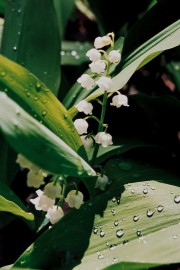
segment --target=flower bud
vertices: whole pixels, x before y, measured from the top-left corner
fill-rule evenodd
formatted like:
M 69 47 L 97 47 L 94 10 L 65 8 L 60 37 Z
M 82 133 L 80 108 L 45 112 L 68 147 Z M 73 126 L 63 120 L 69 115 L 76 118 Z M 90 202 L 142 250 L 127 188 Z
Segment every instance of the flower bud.
M 105 188 L 109 181 L 108 177 L 105 175 L 99 175 L 96 182 L 95 188 L 99 188 L 101 190 L 105 190 Z
M 88 151 L 92 148 L 93 144 L 93 139 L 90 137 L 86 137 L 88 136 L 85 135 L 81 136 L 81 139 L 86 150 L 87 151 Z
M 106 36 L 101 37 L 97 37 L 94 42 L 94 45 L 96 49 L 98 49 L 111 44 L 112 42 L 111 38 L 110 37 L 106 35 Z
M 49 183 L 45 186 L 44 191 L 44 195 L 48 196 L 47 197 L 52 199 L 59 198 L 61 197 L 61 193 L 62 189 L 60 184 L 56 183 L 55 185 L 52 181 L 51 183 Z
M 27 186 L 30 187 L 38 188 L 45 183 L 44 180 L 44 176 L 42 170 L 35 171 L 31 170 L 30 170 L 27 175 Z

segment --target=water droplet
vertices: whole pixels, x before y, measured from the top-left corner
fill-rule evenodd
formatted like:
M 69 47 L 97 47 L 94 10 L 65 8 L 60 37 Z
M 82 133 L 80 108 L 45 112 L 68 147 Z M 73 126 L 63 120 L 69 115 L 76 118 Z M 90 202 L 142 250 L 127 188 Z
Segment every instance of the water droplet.
M 16 107 L 15 111 L 17 115 L 19 115 L 21 111 L 19 107 Z
M 117 262 L 118 261 L 118 257 L 114 257 L 113 260 L 113 262 Z
M 142 234 L 141 230 L 137 230 L 136 233 L 139 238 L 140 236 L 141 238 Z
M 124 231 L 121 229 L 120 229 L 116 231 L 116 235 L 119 239 L 120 238 L 124 235 Z
M 47 113 L 47 111 L 43 111 L 42 114 L 44 117 Z
M 126 245 L 130 242 L 128 240 L 124 240 L 123 243 L 123 245 Z
M 14 52 L 15 51 L 17 51 L 17 46 L 15 44 L 13 47 Z
M 180 195 L 176 195 L 174 198 L 174 202 L 176 203 L 180 203 Z
M 19 8 L 17 12 L 20 14 L 22 10 L 20 9 Z
M 136 222 L 139 220 L 139 217 L 140 216 L 136 215 L 133 217 L 133 221 Z
M 115 212 L 116 213 L 114 209 L 112 209 L 111 212 L 113 216 L 115 216 Z
M 38 97 L 36 97 L 32 98 L 36 101 L 38 100 Z
M 106 246 L 109 246 L 109 242 L 106 242 Z
M 134 188 L 133 190 L 132 188 L 131 193 L 134 194 L 135 192 Z
M 176 239 L 178 238 L 177 233 L 176 235 L 172 235 L 174 236 L 171 238 Z
M 155 190 L 155 187 L 153 186 L 150 188 L 153 190 Z
M 30 93 L 28 91 L 26 94 L 27 97 L 30 97 Z
M 112 202 L 116 202 L 116 198 L 114 196 L 112 199 Z
M 119 221 L 117 220 L 114 221 L 114 226 L 118 226 L 119 225 Z
M 104 254 L 102 253 L 101 252 L 98 256 L 98 259 L 103 259 L 104 258 Z
M 132 165 L 130 163 L 126 162 L 121 162 L 119 165 L 120 169 L 126 171 L 132 170 Z
M 19 122 L 15 119 L 13 121 L 13 125 L 16 127 L 18 127 Z
M 157 208 L 158 213 L 159 212 L 162 212 L 164 208 L 162 205 L 159 205 Z
M 110 252 L 111 251 L 116 249 L 117 245 L 115 244 L 111 244 L 109 247 Z
M 77 54 L 75 57 L 76 60 L 79 60 L 80 58 L 79 54 L 78 56 Z
M 39 88 L 37 89 L 41 88 L 41 84 L 38 80 L 36 83 L 36 88 Z
M 143 193 L 146 194 L 148 193 L 148 189 L 146 188 L 147 189 L 143 189 Z
M 146 213 L 147 217 L 152 217 L 153 216 L 155 212 L 153 210 L 149 209 L 148 209 Z
M 119 206 L 120 202 L 120 197 L 117 197 L 117 203 Z
M 66 54 L 64 53 L 66 52 L 62 51 L 60 52 L 61 56 L 64 56 Z
M 6 72 L 4 71 L 2 71 L 1 74 L 2 77 L 6 76 Z
M 19 30 L 17 34 L 19 37 L 21 33 Z
M 96 234 L 98 233 L 98 228 L 95 227 L 93 230 L 93 233 Z
M 100 231 L 100 237 L 104 237 L 105 236 L 105 232 L 104 231 Z
M 44 100 L 41 102 L 46 103 L 47 103 L 47 100 Z

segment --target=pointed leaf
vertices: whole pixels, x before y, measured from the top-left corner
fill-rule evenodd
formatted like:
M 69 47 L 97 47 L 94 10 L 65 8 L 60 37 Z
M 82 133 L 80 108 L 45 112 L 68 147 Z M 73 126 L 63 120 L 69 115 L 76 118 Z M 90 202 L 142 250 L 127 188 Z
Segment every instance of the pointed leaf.
M 17 152 L 22 154 L 35 164 L 48 171 L 55 174 L 62 174 L 74 176 L 82 176 L 95 175 L 94 170 L 72 149 L 63 141 L 54 134 L 51 131 L 34 119 L 21 108 L 12 100 L 4 93 L 0 92 L 0 125 L 2 130 L 6 136 L 9 143 Z

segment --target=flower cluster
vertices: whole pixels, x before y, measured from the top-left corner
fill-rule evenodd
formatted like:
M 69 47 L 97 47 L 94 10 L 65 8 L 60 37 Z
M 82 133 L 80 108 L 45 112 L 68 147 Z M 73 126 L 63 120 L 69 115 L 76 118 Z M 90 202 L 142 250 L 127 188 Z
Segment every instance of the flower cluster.
M 113 84 L 112 80 L 110 76 L 110 66 L 113 64 L 118 64 L 121 59 L 121 55 L 119 51 L 114 49 L 114 33 L 110 33 L 105 36 L 101 37 L 97 37 L 94 42 L 94 48 L 90 49 L 86 54 L 90 61 L 93 61 L 89 65 L 92 74 L 83 74 L 77 81 L 84 88 L 88 90 L 92 89 L 96 84 L 104 93 L 111 92 L 107 97 L 108 98 L 112 95 L 113 91 L 112 90 Z M 91 116 L 86 116 L 84 119 L 80 118 L 75 120 L 74 123 L 75 126 L 79 135 L 82 135 L 81 139 L 85 147 L 86 151 L 88 151 L 92 148 L 94 143 L 107 147 L 113 144 L 112 140 L 112 136 L 106 132 L 107 128 L 107 124 L 101 123 L 97 117 L 93 117 L 92 113 L 93 107 L 91 103 L 85 100 L 81 100 L 78 104 L 75 105 L 76 109 L 80 112 Z M 115 94 L 110 105 L 120 108 L 122 106 L 129 106 L 127 96 L 124 95 L 117 91 L 116 92 L 116 96 Z M 88 129 L 89 125 L 87 121 L 88 118 L 94 118 L 99 121 L 99 125 L 101 125 L 101 128 L 99 128 L 99 132 L 94 136 L 88 134 Z M 111 46 L 111 50 L 108 53 L 101 49 L 106 46 Z M 102 126 L 106 127 L 103 132 Z M 104 106 L 102 103 L 102 107 Z
M 64 216 L 64 212 L 62 208 L 62 207 L 55 203 L 57 198 L 62 198 L 59 200 L 60 202 L 64 201 L 68 203 L 69 207 L 79 209 L 80 207 L 83 203 L 83 194 L 79 191 L 75 190 L 71 190 L 67 195 L 68 196 L 64 199 L 62 196 L 62 190 L 61 185 L 52 183 L 50 183 L 45 186 L 44 191 L 43 191 L 39 189 L 35 192 L 38 196 L 34 199 L 30 199 L 31 203 L 33 203 L 35 207 L 36 210 L 47 212 L 45 216 L 53 224 L 57 222 Z

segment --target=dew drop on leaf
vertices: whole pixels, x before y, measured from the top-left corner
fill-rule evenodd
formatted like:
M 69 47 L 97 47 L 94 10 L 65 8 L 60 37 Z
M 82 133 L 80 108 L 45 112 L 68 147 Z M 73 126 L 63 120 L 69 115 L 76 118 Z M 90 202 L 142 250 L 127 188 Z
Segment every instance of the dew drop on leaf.
M 180 195 L 176 195 L 174 198 L 174 202 L 176 203 L 180 203 Z
M 146 213 L 147 217 L 152 217 L 153 216 L 155 212 L 153 210 L 149 209 L 148 209 Z
M 149 193 L 148 192 L 148 189 L 144 189 L 143 192 L 145 194 Z
M 121 229 L 120 229 L 116 231 L 116 235 L 119 239 L 120 238 L 124 235 L 124 231 Z
M 116 202 L 116 198 L 114 196 L 112 199 L 112 202 Z
M 157 208 L 158 213 L 159 212 L 162 212 L 164 208 L 162 205 L 159 205 Z
M 115 212 L 116 213 L 114 209 L 112 209 L 111 212 L 113 216 L 115 216 Z
M 134 194 L 135 192 L 134 188 L 133 190 L 132 188 L 131 193 Z
M 104 231 L 100 231 L 100 237 L 104 237 L 105 236 L 105 232 Z
M 119 225 L 119 221 L 117 220 L 114 221 L 114 226 L 118 226 Z
M 6 72 L 4 71 L 3 70 L 0 74 L 3 78 L 4 77 L 6 76 Z
M 102 253 L 101 252 L 98 256 L 98 259 L 103 259 L 104 258 L 104 254 Z
M 133 221 L 136 222 L 139 220 L 139 217 L 140 216 L 136 215 L 133 217 Z
M 112 244 L 109 246 L 109 250 L 112 251 L 116 249 L 117 245 L 116 244 Z
M 136 233 L 139 238 L 140 236 L 141 238 L 142 234 L 141 230 L 137 230 Z
M 123 245 L 126 245 L 130 242 L 128 240 L 124 240 L 123 243 Z
M 42 114 L 44 116 L 48 113 L 45 111 L 43 111 Z

